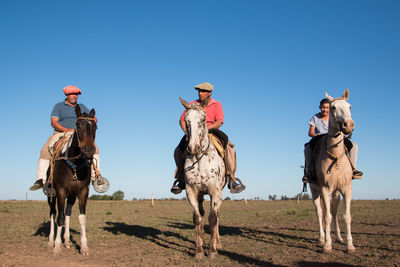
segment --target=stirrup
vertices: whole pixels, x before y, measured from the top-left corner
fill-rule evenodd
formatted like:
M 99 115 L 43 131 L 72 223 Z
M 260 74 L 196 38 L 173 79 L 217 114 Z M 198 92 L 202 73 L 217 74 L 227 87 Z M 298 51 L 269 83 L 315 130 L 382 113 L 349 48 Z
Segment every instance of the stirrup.
M 109 188 L 110 184 L 108 180 L 104 177 L 100 175 L 95 177 L 97 178 L 93 181 L 92 180 L 92 185 L 94 190 L 99 193 L 105 193 Z
M 244 189 L 245 191 L 246 186 L 242 183 L 240 179 L 236 177 L 235 180 L 239 182 L 239 185 L 234 188 L 233 186 L 233 182 L 231 178 L 229 184 L 230 186 L 230 191 L 232 194 L 236 194 L 242 192 Z
M 363 172 L 360 171 L 356 169 L 354 169 L 352 173 L 352 179 L 361 179 L 363 175 Z
M 183 189 L 182 190 L 181 186 L 179 186 L 180 181 L 179 180 L 175 180 L 171 189 L 170 190 L 172 193 L 177 194 L 181 193 Z

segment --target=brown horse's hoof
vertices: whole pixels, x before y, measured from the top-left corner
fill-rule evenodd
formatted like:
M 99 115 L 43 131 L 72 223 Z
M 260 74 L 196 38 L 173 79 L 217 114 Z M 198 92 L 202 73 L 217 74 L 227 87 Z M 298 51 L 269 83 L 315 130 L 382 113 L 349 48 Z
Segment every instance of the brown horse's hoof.
M 216 252 L 211 253 L 209 255 L 210 259 L 216 259 L 218 257 L 218 253 Z

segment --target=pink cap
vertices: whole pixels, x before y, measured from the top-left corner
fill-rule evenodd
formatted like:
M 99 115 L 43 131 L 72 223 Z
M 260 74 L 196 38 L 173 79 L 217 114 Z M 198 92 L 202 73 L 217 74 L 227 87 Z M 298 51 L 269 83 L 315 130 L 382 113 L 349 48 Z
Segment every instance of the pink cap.
M 67 87 L 63 88 L 63 91 L 66 95 L 71 94 L 81 94 L 81 90 L 77 87 L 72 85 L 68 85 L 70 86 L 65 86 Z

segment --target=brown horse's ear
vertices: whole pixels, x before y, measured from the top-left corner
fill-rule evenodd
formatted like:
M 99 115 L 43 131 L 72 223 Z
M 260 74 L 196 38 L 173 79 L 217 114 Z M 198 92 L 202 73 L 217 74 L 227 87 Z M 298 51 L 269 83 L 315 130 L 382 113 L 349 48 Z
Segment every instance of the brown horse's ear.
M 190 109 L 191 108 L 190 104 L 181 98 L 179 97 L 181 103 L 186 109 Z
M 81 110 L 79 104 L 76 104 L 75 107 L 75 111 L 77 118 L 81 116 Z
M 93 107 L 90 112 L 90 116 L 93 117 L 95 116 L 95 110 Z
M 333 100 L 333 98 L 331 96 L 330 97 L 326 91 L 325 95 L 326 99 L 327 99 L 332 102 Z
M 342 97 L 343 99 L 347 101 L 347 100 L 349 96 L 349 92 L 348 88 L 346 88 L 344 93 Z

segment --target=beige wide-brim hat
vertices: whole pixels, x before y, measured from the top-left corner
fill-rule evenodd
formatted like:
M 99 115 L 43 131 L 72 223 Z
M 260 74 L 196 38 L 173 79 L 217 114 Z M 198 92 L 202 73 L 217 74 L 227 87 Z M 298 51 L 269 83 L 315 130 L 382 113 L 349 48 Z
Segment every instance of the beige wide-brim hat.
M 199 84 L 194 87 L 197 90 L 205 90 L 210 92 L 213 91 L 214 87 L 213 85 L 207 82 Z

